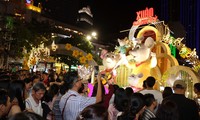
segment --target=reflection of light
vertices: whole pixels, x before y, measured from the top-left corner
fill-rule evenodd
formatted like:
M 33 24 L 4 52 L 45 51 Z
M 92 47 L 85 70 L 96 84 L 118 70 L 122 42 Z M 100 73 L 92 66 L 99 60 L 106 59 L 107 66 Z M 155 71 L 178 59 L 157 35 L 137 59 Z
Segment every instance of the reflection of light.
M 31 1 L 33 0 L 26 0 L 26 3 L 31 4 Z
M 87 40 L 91 40 L 92 37 L 88 35 L 86 38 Z
M 95 37 L 96 37 L 97 33 L 96 32 L 92 32 L 92 36 Z

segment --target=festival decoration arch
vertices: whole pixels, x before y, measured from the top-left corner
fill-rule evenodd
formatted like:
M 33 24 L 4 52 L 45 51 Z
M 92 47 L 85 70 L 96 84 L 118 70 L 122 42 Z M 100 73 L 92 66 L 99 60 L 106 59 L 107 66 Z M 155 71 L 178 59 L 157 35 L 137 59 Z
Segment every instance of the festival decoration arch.
M 68 44 L 56 44 L 58 47 L 56 51 L 51 51 L 51 55 L 59 54 L 72 56 L 73 57 L 76 59 L 82 64 L 86 66 L 96 66 L 98 65 L 95 60 L 94 60 L 92 55 L 91 53 L 87 53 L 77 47 L 70 45 L 72 44 L 66 43 Z
M 191 68 L 189 67 L 179 65 L 177 66 L 173 66 L 167 70 L 165 72 L 162 77 L 162 85 L 165 86 L 172 86 L 174 81 L 178 79 L 183 79 L 187 84 L 187 93 L 188 97 L 192 98 L 193 94 L 193 84 L 199 82 L 200 82 L 200 79 L 196 72 Z

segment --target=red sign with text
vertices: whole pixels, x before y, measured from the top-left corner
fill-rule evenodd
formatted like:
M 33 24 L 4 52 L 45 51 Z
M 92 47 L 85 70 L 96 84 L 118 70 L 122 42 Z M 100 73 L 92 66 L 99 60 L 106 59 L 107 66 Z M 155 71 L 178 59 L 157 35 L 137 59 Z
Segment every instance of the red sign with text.
M 137 15 L 136 20 L 138 21 L 134 21 L 133 24 L 134 25 L 136 26 L 150 23 L 155 22 L 156 22 L 157 18 L 156 14 L 155 16 L 154 13 L 154 9 L 152 8 L 145 8 L 147 9 L 136 12 Z

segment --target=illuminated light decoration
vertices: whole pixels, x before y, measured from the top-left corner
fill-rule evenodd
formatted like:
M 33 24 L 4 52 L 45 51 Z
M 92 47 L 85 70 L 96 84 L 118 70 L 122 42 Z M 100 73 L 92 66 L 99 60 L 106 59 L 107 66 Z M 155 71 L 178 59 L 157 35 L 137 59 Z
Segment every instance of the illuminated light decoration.
M 136 26 L 146 24 L 153 23 L 157 21 L 157 17 L 158 16 L 154 15 L 154 9 L 152 8 L 147 8 L 144 10 L 136 12 L 137 16 L 136 21 L 133 22 L 133 25 Z
M 26 3 L 26 8 L 30 10 L 32 10 L 36 12 L 41 13 L 41 8 L 34 6 L 31 4 Z
M 52 50 L 52 51 L 56 51 L 58 47 L 55 43 L 55 41 L 53 41 L 51 46 Z
M 77 12 L 80 13 L 86 13 L 90 16 L 93 17 L 93 14 L 92 14 L 89 6 L 85 7 L 84 7 Z
M 32 2 L 32 0 L 26 0 L 26 3 L 31 4 Z
M 46 47 L 44 47 L 44 43 L 40 44 L 37 48 L 35 47 L 34 46 L 30 52 L 30 54 L 28 62 L 28 66 L 35 66 L 33 65 L 37 64 L 38 61 L 44 60 L 44 59 L 49 57 L 50 55 L 50 49 Z

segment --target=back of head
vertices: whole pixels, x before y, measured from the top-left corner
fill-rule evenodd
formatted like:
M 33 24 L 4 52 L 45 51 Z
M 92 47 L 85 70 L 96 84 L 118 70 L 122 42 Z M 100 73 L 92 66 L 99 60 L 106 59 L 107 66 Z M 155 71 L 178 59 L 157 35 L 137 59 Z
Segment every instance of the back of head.
M 176 89 L 184 89 L 184 91 L 187 87 L 187 84 L 182 80 L 176 80 L 173 85 L 173 88 Z
M 100 104 L 95 104 L 91 105 L 87 106 L 89 107 L 84 108 L 82 112 L 81 112 L 77 118 L 77 120 L 108 120 L 108 112 L 106 108 Z
M 148 107 L 150 107 L 155 100 L 154 95 L 149 93 L 144 95 L 145 105 Z
M 179 116 L 178 108 L 177 107 L 176 103 L 173 103 L 175 102 L 168 100 L 167 100 L 163 101 L 163 102 L 158 109 L 156 115 L 160 120 L 178 120 Z
M 155 81 L 156 81 L 154 77 L 150 76 L 145 80 L 146 82 L 147 87 L 153 87 L 155 83 Z
M 63 76 L 63 79 L 69 89 L 71 89 L 76 81 L 78 81 L 78 72 L 76 71 L 72 71 L 74 72 L 69 72 Z
M 165 98 L 173 94 L 173 91 L 171 87 L 165 87 L 162 93 L 163 97 L 164 98 Z
M 132 88 L 131 87 L 127 87 L 126 86 L 125 91 L 127 95 L 127 96 L 131 96 L 134 92 Z
M 140 93 L 133 93 L 133 95 L 131 97 L 129 108 L 129 110 L 125 112 L 120 116 L 119 115 L 118 120 L 134 120 L 136 116 L 137 113 L 139 113 L 139 111 L 143 109 L 145 105 L 144 99 L 144 95 Z
M 129 100 L 124 89 L 122 88 L 120 88 L 116 90 L 114 98 L 114 104 L 115 108 L 119 111 L 125 111 L 126 110 L 128 106 L 128 102 Z
M 18 113 L 13 116 L 10 118 L 8 119 L 11 120 L 46 120 L 39 115 L 33 112 L 20 112 L 22 113 Z

